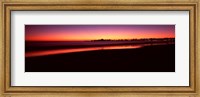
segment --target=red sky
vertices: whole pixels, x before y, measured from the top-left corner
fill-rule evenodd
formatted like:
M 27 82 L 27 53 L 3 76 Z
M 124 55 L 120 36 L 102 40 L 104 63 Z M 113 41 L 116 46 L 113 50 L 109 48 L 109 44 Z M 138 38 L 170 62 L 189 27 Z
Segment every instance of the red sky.
M 175 25 L 25 25 L 25 37 L 26 41 L 79 41 L 88 40 L 107 39 L 131 39 L 150 38 L 175 38 Z

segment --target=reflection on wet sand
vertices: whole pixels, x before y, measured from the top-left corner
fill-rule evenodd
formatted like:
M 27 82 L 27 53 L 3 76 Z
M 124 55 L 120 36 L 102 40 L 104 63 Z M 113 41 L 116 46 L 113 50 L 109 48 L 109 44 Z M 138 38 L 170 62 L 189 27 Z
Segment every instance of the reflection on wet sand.
M 154 44 L 150 43 L 152 44 L 147 44 L 131 45 L 124 45 L 108 46 L 93 47 L 79 48 L 72 48 L 68 49 L 70 48 L 64 49 L 48 50 L 37 51 L 33 51 L 27 52 L 25 53 L 25 57 L 33 57 L 40 56 L 53 55 L 57 54 L 70 53 L 79 52 L 90 51 L 99 50 L 103 50 L 118 49 L 129 49 L 140 48 L 145 46 L 156 45 L 165 45 L 166 43 L 152 43 Z M 172 43 L 171 43 L 170 44 L 174 44 Z M 168 44 L 170 43 L 167 43 Z

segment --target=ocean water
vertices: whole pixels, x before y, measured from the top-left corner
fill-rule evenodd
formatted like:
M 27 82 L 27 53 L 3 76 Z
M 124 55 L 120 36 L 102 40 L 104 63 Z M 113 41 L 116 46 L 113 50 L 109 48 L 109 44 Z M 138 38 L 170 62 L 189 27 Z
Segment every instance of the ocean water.
M 171 42 L 170 44 L 169 42 L 165 43 L 142 43 L 142 44 L 131 41 L 123 41 L 115 42 L 111 41 L 108 41 L 104 42 L 34 42 L 25 46 L 34 46 L 38 47 L 50 46 L 48 47 L 57 46 L 86 46 L 86 45 L 89 47 L 67 48 L 55 49 L 45 50 L 33 51 L 29 51 L 25 53 L 25 57 L 30 57 L 43 56 L 59 54 L 69 53 L 82 52 L 89 51 L 100 50 L 104 50 L 121 49 L 133 49 L 140 48 L 146 46 L 159 45 L 174 44 Z M 116 45 L 113 45 L 114 44 Z M 125 45 L 122 45 L 123 44 Z M 102 46 L 99 46 L 100 45 Z

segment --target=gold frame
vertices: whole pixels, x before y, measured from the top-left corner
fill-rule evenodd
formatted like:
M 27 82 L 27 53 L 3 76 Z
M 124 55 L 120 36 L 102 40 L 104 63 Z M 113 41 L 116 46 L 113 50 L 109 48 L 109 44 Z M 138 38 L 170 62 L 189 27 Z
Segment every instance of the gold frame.
M 114 96 L 127 97 L 131 96 L 142 97 L 166 97 L 170 96 L 179 97 L 200 97 L 200 73 L 199 64 L 198 60 L 200 60 L 199 54 L 200 46 L 198 45 L 199 35 L 200 34 L 196 33 L 200 31 L 199 21 L 200 23 L 200 1 L 198 0 L 152 0 L 148 1 L 142 0 L 113 0 L 109 1 L 103 0 L 96 0 L 92 1 L 88 0 L 76 0 L 72 1 L 68 0 L 56 0 L 56 2 L 52 0 L 45 0 L 41 1 L 33 0 L 3 0 L 0 5 L 1 5 L 1 9 L 2 7 L 0 20 L 2 20 L 1 24 L 0 35 L 0 66 L 0 81 L 1 79 L 0 87 L 1 91 L 0 92 L 0 96 L 9 97 L 13 97 L 17 96 L 22 97 L 52 97 L 56 96 L 60 97 L 69 96 L 71 97 L 76 96 L 86 97 L 84 96 Z M 14 87 L 10 85 L 11 80 L 10 79 L 10 46 L 10 16 L 12 10 L 72 10 L 164 10 L 162 11 L 169 10 L 188 10 L 190 13 L 190 73 L 190 86 L 183 86 L 179 87 L 177 86 L 163 87 L 165 86 L 159 87 L 144 87 L 146 86 L 140 87 L 24 87 L 16 86 Z

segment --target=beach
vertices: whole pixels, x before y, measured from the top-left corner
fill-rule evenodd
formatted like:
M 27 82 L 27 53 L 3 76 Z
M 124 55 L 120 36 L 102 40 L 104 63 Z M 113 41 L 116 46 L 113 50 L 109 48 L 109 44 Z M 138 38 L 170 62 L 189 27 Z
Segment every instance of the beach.
M 26 57 L 25 60 L 25 71 L 28 72 L 175 72 L 175 44 L 167 44 L 163 45 L 152 45 L 144 46 L 139 48 L 119 49 L 113 49 L 95 50 L 79 52 L 54 54 L 46 56 Z

